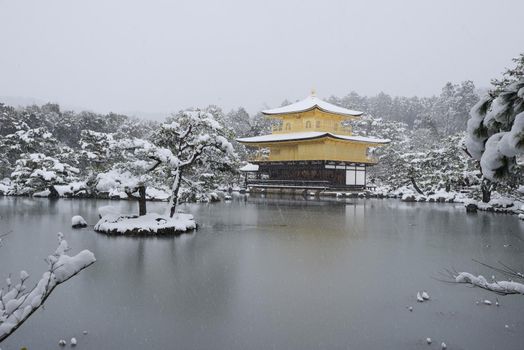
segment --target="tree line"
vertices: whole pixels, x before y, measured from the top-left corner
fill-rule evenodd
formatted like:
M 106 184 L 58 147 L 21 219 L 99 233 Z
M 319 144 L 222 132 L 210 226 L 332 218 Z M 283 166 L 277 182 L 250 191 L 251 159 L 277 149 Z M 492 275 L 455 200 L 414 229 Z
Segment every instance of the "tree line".
M 375 96 L 362 96 L 353 91 L 342 97 L 331 96 L 328 100 L 332 103 L 351 109 L 361 110 L 366 112 L 360 120 L 352 122 L 354 133 L 392 139 L 390 146 L 372 150 L 381 160 L 371 174 L 373 181 L 395 188 L 411 183 L 419 192 L 428 193 L 439 189 L 458 190 L 468 186 L 477 189 L 485 200 L 490 199 L 487 193 L 497 188 L 509 192 L 519 188 L 521 182 L 521 159 L 522 136 L 519 131 L 522 94 L 518 84 L 522 79 L 524 68 L 524 54 L 514 59 L 514 67 L 506 70 L 500 79 L 493 79 L 491 88 L 484 92 L 478 90 L 471 81 L 445 84 L 438 96 L 424 97 L 401 97 L 380 93 Z M 57 103 L 16 108 L 0 103 L 0 180 L 0 191 L 15 195 L 32 195 L 43 192 L 50 196 L 69 195 L 119 197 L 133 197 L 138 195 L 137 184 L 144 182 L 144 169 L 137 165 L 143 165 L 131 150 L 116 146 L 141 140 L 166 146 L 162 134 L 167 124 L 179 123 L 187 111 L 181 111 L 172 115 L 163 123 L 135 118 L 113 113 L 103 114 L 84 112 L 62 111 Z M 225 184 L 235 186 L 240 160 L 248 159 L 250 151 L 240 144 L 233 142 L 234 138 L 270 133 L 272 121 L 259 112 L 251 116 L 242 106 L 226 113 L 216 106 L 209 106 L 201 110 L 203 115 L 211 117 L 219 128 L 206 132 L 223 137 L 235 147 L 225 156 L 219 152 L 197 159 L 183 171 L 183 176 L 176 180 L 176 171 L 160 172 L 155 167 L 156 176 L 148 176 L 147 182 L 151 190 L 147 197 L 154 198 L 153 189 L 162 190 L 169 195 L 173 193 L 164 179 L 180 182 L 179 200 L 209 200 L 208 193 Z M 512 137 L 512 152 L 500 148 L 501 143 L 492 138 L 497 134 L 508 145 L 507 138 Z M 180 146 L 174 143 L 167 148 L 176 154 Z M 290 104 L 287 99 L 281 105 Z M 197 127 L 193 131 L 200 135 Z

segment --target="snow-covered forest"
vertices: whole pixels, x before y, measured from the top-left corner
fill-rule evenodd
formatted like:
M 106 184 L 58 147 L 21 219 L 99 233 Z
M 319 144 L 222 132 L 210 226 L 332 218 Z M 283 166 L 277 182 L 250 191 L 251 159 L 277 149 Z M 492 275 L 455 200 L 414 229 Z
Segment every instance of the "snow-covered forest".
M 11 195 L 50 197 L 69 197 L 130 198 L 137 196 L 140 185 L 145 183 L 147 199 L 167 200 L 170 195 L 171 172 L 154 164 L 162 155 L 154 144 L 161 144 L 172 136 L 173 128 L 184 128 L 177 122 L 190 112 L 184 111 L 167 118 L 165 123 L 141 120 L 115 114 L 102 115 L 90 112 L 61 111 L 59 105 L 51 104 L 16 109 L 0 103 L 0 148 L 5 156 L 2 158 L 0 194 Z M 234 183 L 238 159 L 233 151 L 224 156 L 211 150 L 191 164 L 192 168 L 185 170 L 180 197 L 184 200 L 207 200 L 203 197 L 220 184 Z M 220 137 L 230 139 L 234 137 L 233 132 L 227 128 L 223 113 L 217 107 L 209 107 L 196 113 L 207 116 L 212 123 L 208 128 L 220 129 Z M 147 169 L 151 161 L 153 169 Z M 208 129 L 205 135 L 212 134 Z
M 270 132 L 271 122 L 260 113 L 250 116 L 243 107 L 225 113 L 217 105 L 203 108 L 201 113 L 208 113 L 218 124 L 220 136 L 234 144 L 236 152 L 231 151 L 224 157 L 221 152 L 210 152 L 190 166 L 178 180 L 173 172 L 160 168 L 149 171 L 147 162 L 159 158 L 153 154 L 136 154 L 135 148 L 166 141 L 166 126 L 176 121 L 188 111 L 180 111 L 167 118 L 165 123 L 133 118 L 112 113 L 105 115 L 89 112 L 64 111 L 56 104 L 18 108 L 0 104 L 0 151 L 4 155 L 0 161 L 0 194 L 9 195 L 60 197 L 134 198 L 139 196 L 139 187 L 145 184 L 146 199 L 167 200 L 171 195 L 170 186 L 174 181 L 180 181 L 179 201 L 208 201 L 216 197 L 216 190 L 238 188 L 241 184 L 238 169 L 249 156 L 249 151 L 242 146 L 233 142 L 234 138 Z M 509 167 L 502 177 L 484 176 L 480 166 L 481 158 L 466 147 L 466 135 L 470 111 L 476 104 L 491 101 L 523 76 L 524 55 L 514 59 L 513 67 L 506 70 L 500 79 L 494 79 L 490 91 L 479 91 L 471 81 L 445 84 L 439 96 L 423 97 L 390 96 L 384 93 L 369 97 L 353 92 L 341 97 L 330 96 L 329 101 L 343 107 L 365 111 L 365 115 L 353 124 L 354 134 L 371 135 L 392 139 L 391 145 L 373 151 L 381 160 L 369 176 L 381 194 L 414 195 L 415 200 L 424 200 L 437 193 L 449 193 L 442 198 L 451 199 L 462 193 L 461 197 L 490 201 L 492 191 L 496 198 L 504 196 L 518 200 L 523 193 L 522 164 L 522 152 L 512 152 L 512 164 L 505 161 L 505 166 Z M 506 123 L 506 129 L 511 130 L 511 124 Z M 523 99 L 519 90 L 516 98 Z M 282 105 L 291 103 L 286 100 Z M 483 145 L 485 138 L 479 141 Z

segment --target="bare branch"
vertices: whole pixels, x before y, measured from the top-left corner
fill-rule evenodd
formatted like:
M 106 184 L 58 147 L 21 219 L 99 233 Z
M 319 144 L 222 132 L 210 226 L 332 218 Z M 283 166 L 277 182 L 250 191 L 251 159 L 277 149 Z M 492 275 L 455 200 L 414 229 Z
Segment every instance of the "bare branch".
M 147 172 L 151 172 L 155 170 L 156 168 L 162 164 L 162 160 L 159 158 L 155 156 L 150 156 L 148 157 L 156 162 L 152 167 L 150 167 L 147 171 Z
M 493 270 L 514 278 L 524 279 L 524 274 L 515 270 L 512 268 L 506 265 L 500 261 L 498 261 L 499 264 L 503 266 L 503 268 L 499 268 L 479 261 L 474 259 L 471 259 L 475 262 L 480 264 Z

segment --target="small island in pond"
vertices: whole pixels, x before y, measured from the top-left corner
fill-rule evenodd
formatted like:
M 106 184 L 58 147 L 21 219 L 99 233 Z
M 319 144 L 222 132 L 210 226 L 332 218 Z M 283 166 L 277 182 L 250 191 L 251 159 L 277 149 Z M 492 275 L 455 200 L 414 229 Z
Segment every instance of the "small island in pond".
M 173 217 L 150 213 L 142 216 L 136 215 L 122 215 L 108 214 L 102 217 L 95 226 L 94 229 L 97 232 L 116 235 L 126 234 L 129 235 L 139 235 L 143 236 L 152 235 L 169 235 L 167 234 L 179 235 L 193 230 L 197 227 L 192 214 L 176 213 Z

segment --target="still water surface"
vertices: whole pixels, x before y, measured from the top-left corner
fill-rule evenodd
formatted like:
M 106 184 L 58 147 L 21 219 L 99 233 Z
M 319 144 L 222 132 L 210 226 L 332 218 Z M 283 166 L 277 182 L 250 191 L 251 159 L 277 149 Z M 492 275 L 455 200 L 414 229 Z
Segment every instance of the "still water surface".
M 524 296 L 498 296 L 501 307 L 476 305 L 476 300 L 495 299 L 495 295 L 477 288 L 443 283 L 435 279 L 447 268 L 490 275 L 494 273 L 471 260 L 475 259 L 494 264 L 498 261 L 524 269 L 524 223 L 513 216 L 483 213 L 467 215 L 453 204 L 405 203 L 394 200 L 310 200 L 283 198 L 236 198 L 230 203 L 184 205 L 180 209 L 194 214 L 201 227 L 196 233 L 175 238 L 144 238 L 110 237 L 93 232 L 92 227 L 78 230 L 70 229 L 71 217 L 80 213 L 92 226 L 97 221 L 97 207 L 110 204 L 134 211 L 136 204 L 124 201 L 6 198 L 0 198 L 0 232 L 12 231 L 0 249 L 0 278 L 23 268 L 39 277 L 45 266 L 43 259 L 56 248 L 56 232 L 63 232 L 74 253 L 87 248 L 95 253 L 98 262 L 56 290 L 46 305 L 0 346 L 4 350 L 26 346 L 30 349 L 55 349 L 59 339 L 78 338 L 78 349 L 435 349 L 445 340 L 449 349 L 524 349 Z M 432 301 L 421 304 L 415 301 L 416 292 L 423 289 L 429 292 Z M 149 203 L 149 211 L 162 211 L 165 203 Z M 431 347 L 424 342 L 427 336 L 435 341 Z

